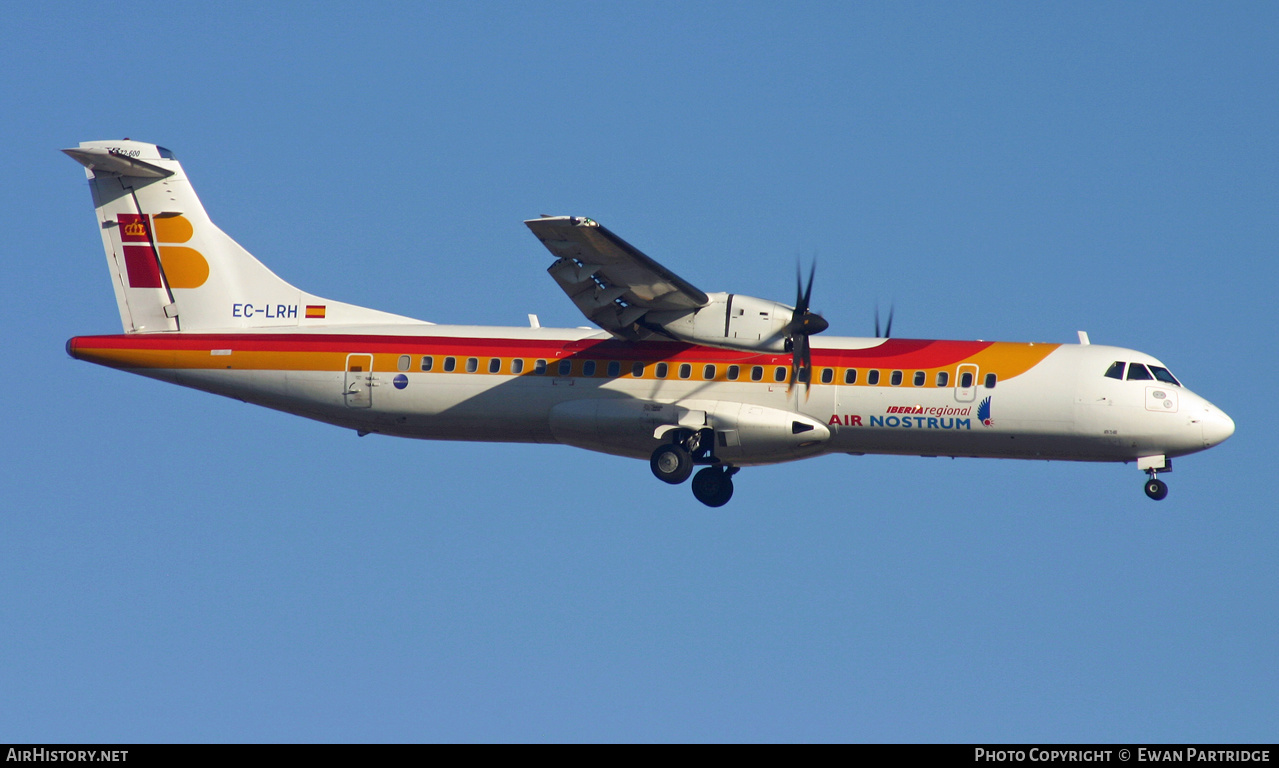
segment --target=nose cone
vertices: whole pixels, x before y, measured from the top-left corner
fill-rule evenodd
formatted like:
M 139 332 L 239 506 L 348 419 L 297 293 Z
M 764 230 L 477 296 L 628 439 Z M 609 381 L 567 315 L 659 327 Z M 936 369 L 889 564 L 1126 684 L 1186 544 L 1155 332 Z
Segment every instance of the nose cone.
M 1207 412 L 1202 422 L 1203 438 L 1206 447 L 1214 446 L 1224 441 L 1234 433 L 1235 425 L 1232 419 L 1222 411 L 1214 406 L 1207 406 Z

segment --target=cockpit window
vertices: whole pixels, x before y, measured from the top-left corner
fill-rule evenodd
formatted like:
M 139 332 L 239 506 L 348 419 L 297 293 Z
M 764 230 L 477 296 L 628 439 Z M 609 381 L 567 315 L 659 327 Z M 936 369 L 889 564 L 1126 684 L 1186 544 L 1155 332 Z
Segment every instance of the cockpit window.
M 1123 362 L 1115 361 L 1106 372 L 1105 376 L 1115 379 L 1122 380 L 1123 378 L 1125 363 Z
M 1153 378 L 1144 365 L 1133 363 L 1128 366 L 1127 380 L 1150 380 Z
M 1159 366 L 1151 365 L 1149 368 L 1157 380 L 1180 387 L 1182 386 L 1178 380 L 1165 368 Z

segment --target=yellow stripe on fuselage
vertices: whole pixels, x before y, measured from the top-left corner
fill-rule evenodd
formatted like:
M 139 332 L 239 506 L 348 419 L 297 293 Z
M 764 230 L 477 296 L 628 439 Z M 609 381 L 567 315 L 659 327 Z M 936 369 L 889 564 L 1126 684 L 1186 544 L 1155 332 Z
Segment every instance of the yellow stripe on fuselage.
M 548 346 L 540 355 L 501 356 L 460 353 L 454 348 L 447 354 L 423 354 L 421 340 L 407 339 L 405 346 L 418 347 L 416 352 L 363 352 L 367 345 L 355 340 L 342 351 L 286 349 L 263 350 L 235 349 L 235 340 L 223 337 L 204 349 L 146 348 L 135 338 L 120 346 L 96 345 L 96 338 L 74 339 L 74 357 L 114 368 L 127 369 L 326 371 L 344 371 L 349 353 L 374 354 L 373 371 L 420 373 L 423 356 L 432 357 L 432 373 L 476 375 L 533 375 L 601 379 L 647 379 L 750 382 L 753 367 L 763 367 L 761 382 L 776 383 L 775 368 L 782 367 L 789 379 L 790 355 L 737 356 L 731 362 L 723 358 L 723 349 L 689 347 L 664 359 L 621 360 L 587 350 L 573 351 Z M 878 386 L 887 386 L 891 371 L 903 371 L 902 387 L 913 387 L 913 376 L 918 370 L 926 373 L 924 388 L 937 387 L 937 372 L 946 371 L 954 374 L 959 365 L 976 365 L 982 375 L 994 373 L 1001 382 L 1019 376 L 1040 362 L 1061 345 L 1028 343 L 994 342 L 967 356 L 952 358 L 943 365 L 911 366 L 911 354 L 878 358 L 864 350 L 814 349 L 813 384 L 820 384 L 824 368 L 833 370 L 831 385 L 847 386 L 844 373 L 851 368 L 861 372 L 854 386 L 867 386 L 865 371 L 879 370 L 882 378 Z M 586 361 L 596 361 L 595 373 L 588 377 L 582 373 Z M 511 363 L 517 359 L 525 361 L 522 373 L 512 374 Z M 557 366 L 565 358 L 571 362 L 571 372 L 562 375 Z M 455 359 L 455 370 L 446 373 L 443 363 L 447 356 Z M 534 361 L 546 360 L 545 374 L 534 373 Z M 631 366 L 642 361 L 644 374 L 635 377 Z M 608 363 L 619 362 L 620 372 L 609 376 Z M 685 379 L 678 376 L 682 365 L 690 365 L 690 375 Z M 478 360 L 475 372 L 465 371 L 469 358 Z M 488 371 L 492 359 L 502 361 L 497 373 Z M 715 359 L 697 359 L 699 349 L 715 355 Z M 658 377 L 656 372 L 659 363 L 667 364 L 666 376 Z M 729 366 L 738 366 L 738 378 L 728 379 Z M 704 377 L 707 364 L 714 366 L 714 377 Z M 400 368 L 404 356 L 409 358 L 408 368 Z

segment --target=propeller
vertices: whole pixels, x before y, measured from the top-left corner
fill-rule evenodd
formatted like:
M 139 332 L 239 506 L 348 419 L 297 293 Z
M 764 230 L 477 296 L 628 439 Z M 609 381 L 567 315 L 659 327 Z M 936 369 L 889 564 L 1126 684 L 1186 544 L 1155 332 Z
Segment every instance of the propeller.
M 815 273 L 815 261 L 811 268 L 806 288 L 802 280 L 802 272 L 797 265 L 797 297 L 791 320 L 781 331 L 787 340 L 787 346 L 792 353 L 792 362 L 790 379 L 787 390 L 788 395 L 798 377 L 803 380 L 806 390 L 811 378 L 811 347 L 809 341 L 809 336 L 823 332 L 829 327 L 829 323 L 819 315 L 810 311 L 810 302 Z M 800 374 L 801 368 L 805 374 Z
M 882 335 L 883 338 L 888 338 L 891 334 L 894 307 L 890 303 L 890 308 L 885 329 Z M 875 337 L 880 339 L 880 323 L 878 303 L 875 310 Z

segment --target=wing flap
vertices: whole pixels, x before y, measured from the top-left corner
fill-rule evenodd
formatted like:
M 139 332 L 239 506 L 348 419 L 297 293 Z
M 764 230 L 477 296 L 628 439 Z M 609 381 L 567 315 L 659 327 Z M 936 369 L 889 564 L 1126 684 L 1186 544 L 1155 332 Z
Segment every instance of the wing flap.
M 559 216 L 527 220 L 525 224 L 557 260 L 547 271 L 589 319 L 612 333 L 629 337 L 627 330 L 649 310 L 668 311 L 693 311 L 710 303 L 707 295 L 593 220 L 583 217 Z

